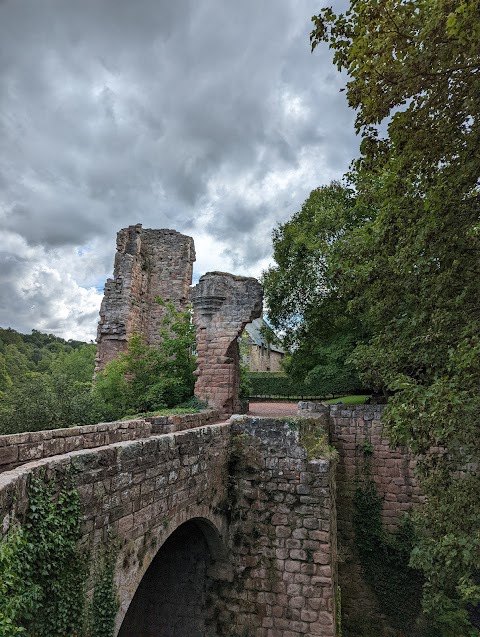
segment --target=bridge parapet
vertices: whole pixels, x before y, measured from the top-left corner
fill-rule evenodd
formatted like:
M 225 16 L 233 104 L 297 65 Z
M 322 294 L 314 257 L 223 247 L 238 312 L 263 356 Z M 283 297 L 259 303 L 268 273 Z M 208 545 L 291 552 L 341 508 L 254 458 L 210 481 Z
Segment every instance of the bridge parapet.
M 198 617 L 186 618 L 201 626 L 199 634 L 224 635 L 248 629 L 258 637 L 301 635 L 330 637 L 335 634 L 335 578 L 336 568 L 333 466 L 329 459 L 310 457 L 296 419 L 235 418 L 226 423 L 73 451 L 60 456 L 38 459 L 0 475 L 0 535 L 4 534 L 15 519 L 21 521 L 28 505 L 28 483 L 32 474 L 59 483 L 70 466 L 81 501 L 81 543 L 90 551 L 92 567 L 99 552 L 109 547 L 114 536 L 119 546 L 115 570 L 115 585 L 120 604 L 117 620 L 117 634 L 128 637 L 142 633 L 137 621 L 139 617 L 148 622 L 158 622 L 158 603 L 153 616 L 149 606 L 137 608 L 132 633 L 125 617 L 137 591 L 148 592 L 147 570 L 160 569 L 161 578 L 177 577 L 176 565 L 173 576 L 161 570 L 168 559 L 161 557 L 162 546 L 184 528 L 188 538 L 187 524 L 194 524 L 203 530 L 209 548 L 208 601 Z
M 157 416 L 83 426 L 6 435 L 0 436 L 0 473 L 13 469 L 25 463 L 55 456 L 83 449 L 90 449 L 112 444 L 117 442 L 147 438 L 152 435 L 176 432 L 203 426 L 216 422 L 220 419 L 220 413 L 215 410 L 203 410 L 198 413 Z

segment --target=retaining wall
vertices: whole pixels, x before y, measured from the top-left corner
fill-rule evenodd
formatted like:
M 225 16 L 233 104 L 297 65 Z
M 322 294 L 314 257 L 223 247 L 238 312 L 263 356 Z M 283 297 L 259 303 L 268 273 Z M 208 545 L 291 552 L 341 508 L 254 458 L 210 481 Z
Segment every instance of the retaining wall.
M 369 476 L 374 480 L 378 493 L 383 499 L 382 523 L 387 530 L 394 532 L 402 516 L 413 507 L 422 505 L 423 498 L 414 473 L 416 462 L 406 447 L 391 448 L 382 422 L 384 405 L 326 405 L 320 402 L 299 402 L 299 415 L 319 417 L 328 429 L 330 442 L 337 450 L 339 455 L 336 472 L 339 567 L 339 581 L 342 592 L 342 615 L 347 626 L 360 624 L 369 615 L 381 618 L 376 599 L 363 578 L 362 569 L 355 547 L 355 536 L 353 524 L 353 495 L 358 485 L 365 476 L 365 468 L 367 463 Z M 391 634 L 385 625 L 385 635 Z

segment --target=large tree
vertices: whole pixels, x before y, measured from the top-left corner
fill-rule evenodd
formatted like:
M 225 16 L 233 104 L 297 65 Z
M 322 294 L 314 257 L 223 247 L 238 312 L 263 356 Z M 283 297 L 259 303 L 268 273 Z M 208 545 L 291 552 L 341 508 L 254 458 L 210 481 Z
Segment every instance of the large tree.
M 466 635 L 480 597 L 480 478 L 478 468 L 480 441 L 480 193 L 479 186 L 480 164 L 480 14 L 477 0 L 356 0 L 344 15 L 325 9 L 313 19 L 312 47 L 328 41 L 338 68 L 349 73 L 345 91 L 350 105 L 357 110 L 357 131 L 362 136 L 361 157 L 352 167 L 351 178 L 359 204 L 374 207 L 375 217 L 344 237 L 335 280 L 352 313 L 364 314 L 374 328 L 370 341 L 357 347 L 354 357 L 367 382 L 396 391 L 387 409 L 387 422 L 393 442 L 407 443 L 419 459 L 419 473 L 428 500 L 419 517 L 421 536 L 411 562 L 425 571 L 424 610 L 432 615 L 444 635 L 455 637 Z
M 341 238 L 365 220 L 365 214 L 356 204 L 353 191 L 335 181 L 328 186 L 313 190 L 301 208 L 289 221 L 273 231 L 274 264 L 263 274 L 266 302 L 272 325 L 284 334 L 284 342 L 290 352 L 286 362 L 287 371 L 296 378 L 302 378 L 315 389 L 316 394 L 347 393 L 357 390 L 360 386 L 359 377 L 349 358 L 355 346 L 365 338 L 365 326 L 347 313 L 347 299 L 343 297 L 335 284 L 333 266 L 337 257 L 337 245 Z

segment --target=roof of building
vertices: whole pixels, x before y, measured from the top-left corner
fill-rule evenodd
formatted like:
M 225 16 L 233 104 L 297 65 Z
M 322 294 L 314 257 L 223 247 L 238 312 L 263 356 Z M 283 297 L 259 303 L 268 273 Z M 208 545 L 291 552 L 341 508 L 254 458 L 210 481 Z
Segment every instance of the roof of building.
M 272 351 L 278 352 L 284 354 L 285 352 L 281 345 L 278 343 L 268 343 L 263 333 L 264 326 L 269 327 L 265 320 L 261 317 L 256 319 L 255 319 L 250 323 L 246 325 L 245 330 L 248 334 L 253 343 L 260 347 L 261 346 L 268 348 Z

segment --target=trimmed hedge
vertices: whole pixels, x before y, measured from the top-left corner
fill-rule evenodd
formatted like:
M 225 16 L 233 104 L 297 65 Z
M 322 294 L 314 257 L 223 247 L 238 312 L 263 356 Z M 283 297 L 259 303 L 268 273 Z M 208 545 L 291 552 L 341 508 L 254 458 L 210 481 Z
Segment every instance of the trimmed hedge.
M 325 394 L 315 393 L 315 389 L 299 380 L 293 379 L 282 373 L 262 372 L 248 372 L 248 381 L 251 387 L 250 394 L 250 399 L 259 398 L 307 399 L 321 399 L 326 398 Z M 329 393 L 329 398 L 333 395 Z

